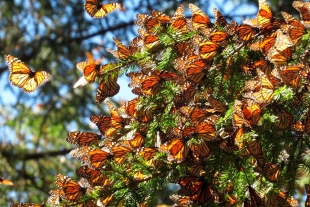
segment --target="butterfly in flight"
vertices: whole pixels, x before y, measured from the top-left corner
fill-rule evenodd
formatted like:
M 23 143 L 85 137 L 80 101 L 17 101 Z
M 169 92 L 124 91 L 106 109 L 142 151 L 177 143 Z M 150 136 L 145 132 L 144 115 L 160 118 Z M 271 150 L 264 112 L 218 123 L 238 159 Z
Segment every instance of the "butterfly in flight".
M 84 3 L 84 8 L 89 15 L 94 18 L 102 18 L 106 16 L 108 14 L 116 10 L 121 8 L 121 4 L 119 3 L 113 3 L 103 4 L 98 2 L 100 1 L 96 0 L 86 0 L 85 5 Z
M 0 184 L 11 186 L 15 185 L 13 183 L 13 182 L 4 178 L 0 177 Z
M 48 72 L 44 71 L 32 71 L 27 65 L 17 58 L 10 55 L 5 55 L 4 57 L 6 62 L 7 62 L 10 73 L 9 76 L 9 80 L 11 84 L 20 88 L 24 91 L 29 93 L 32 92 L 37 89 L 37 87 L 41 85 L 50 80 L 50 75 Z

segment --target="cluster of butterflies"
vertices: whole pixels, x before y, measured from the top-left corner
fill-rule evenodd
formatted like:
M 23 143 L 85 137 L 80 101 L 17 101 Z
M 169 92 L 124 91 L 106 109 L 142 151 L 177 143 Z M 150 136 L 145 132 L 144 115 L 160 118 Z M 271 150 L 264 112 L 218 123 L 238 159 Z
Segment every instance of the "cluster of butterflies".
M 78 147 L 69 154 L 81 161 L 82 165 L 76 171 L 76 175 L 82 179 L 78 182 L 65 175 L 57 174 L 55 183 L 58 188 L 50 192 L 48 203 L 52 206 L 60 205 L 64 201 L 81 206 L 112 205 L 124 202 L 118 200 L 127 196 L 116 195 L 121 192 L 113 189 L 113 185 L 126 185 L 134 186 L 160 176 L 167 177 L 159 170 L 177 166 L 185 170 L 174 180 L 180 187 L 178 193 L 170 196 L 177 206 L 199 205 L 206 206 L 211 203 L 227 206 L 236 206 L 242 203 L 244 207 L 265 206 L 298 206 L 297 200 L 286 195 L 285 191 L 278 191 L 262 198 L 256 185 L 248 183 L 244 188 L 245 199 L 241 201 L 233 192 L 233 188 L 229 186 L 223 190 L 218 185 L 221 175 L 221 171 L 208 168 L 216 157 L 222 153 L 235 157 L 239 152 L 241 160 L 250 156 L 251 167 L 263 181 L 277 183 L 286 162 L 267 161 L 264 155 L 260 137 L 249 139 L 243 138 L 258 126 L 261 118 L 266 110 L 278 118 L 273 127 L 278 131 L 293 131 L 300 136 L 310 134 L 310 110 L 305 110 L 301 119 L 297 120 L 281 103 L 276 103 L 276 90 L 284 86 L 290 87 L 296 94 L 296 103 L 302 102 L 309 89 L 305 86 L 310 84 L 309 71 L 306 58 L 294 57 L 296 48 L 300 44 L 310 25 L 310 4 L 296 1 L 292 4 L 300 13 L 301 21 L 282 11 L 283 20 L 275 18 L 265 0 L 259 0 L 259 10 L 255 19 L 245 20 L 241 24 L 231 21 L 229 24 L 219 10 L 214 9 L 215 20 L 213 24 L 208 16 L 199 8 L 193 4 L 188 5 L 193 16 L 185 18 L 183 5 L 179 7 L 172 16 L 154 10 L 148 15 L 138 13 L 136 24 L 140 27 L 138 36 L 132 40 L 128 48 L 115 38 L 116 50 L 108 49 L 119 61 L 103 65 L 90 61 L 78 63 L 77 67 L 82 71 L 85 83 L 93 83 L 97 77 L 101 78 L 96 97 L 96 102 L 101 103 L 108 97 L 112 97 L 119 92 L 119 86 L 116 82 L 121 68 L 131 65 L 138 66 L 141 70 L 127 73 L 130 80 L 129 86 L 138 97 L 116 109 L 110 102 L 106 101 L 111 116 L 93 115 L 89 119 L 97 126 L 99 133 L 76 131 L 68 133 L 67 141 Z M 213 87 L 211 83 L 220 78 L 223 82 L 233 80 L 233 76 L 238 73 L 247 77 L 242 91 L 236 97 L 231 111 L 222 94 L 229 93 Z M 93 17 L 101 17 L 120 7 L 117 3 L 102 5 L 93 0 L 86 0 L 85 10 Z M 240 64 L 239 71 L 230 69 L 231 64 L 237 56 L 242 48 L 247 48 L 249 54 Z M 121 181 L 114 180 L 112 174 L 114 166 L 122 166 L 126 171 L 126 178 Z M 136 160 L 148 167 L 147 171 L 131 167 Z M 307 198 L 306 206 L 310 206 L 309 186 L 306 185 Z M 246 174 L 246 167 L 236 165 L 238 171 Z M 92 190 L 99 190 L 99 196 L 90 197 Z M 161 122 L 169 122 L 171 127 L 161 127 Z M 293 58 L 298 59 L 299 64 L 290 63 Z M 227 62 L 221 62 L 226 52 Z M 15 63 L 9 55 L 7 62 Z M 223 123 L 223 118 L 227 121 L 221 126 L 219 122 Z

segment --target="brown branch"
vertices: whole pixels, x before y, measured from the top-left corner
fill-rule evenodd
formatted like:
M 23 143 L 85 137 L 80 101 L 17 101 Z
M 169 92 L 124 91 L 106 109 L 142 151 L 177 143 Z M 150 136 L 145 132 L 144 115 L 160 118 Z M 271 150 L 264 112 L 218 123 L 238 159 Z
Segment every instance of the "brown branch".
M 24 158 L 23 160 L 39 159 L 49 157 L 57 156 L 61 155 L 65 155 L 69 153 L 72 149 L 63 149 L 65 150 L 56 151 L 44 152 L 32 154 L 27 154 Z
M 56 151 L 44 152 L 39 153 L 27 154 L 25 155 L 20 157 L 20 160 L 33 160 L 31 159 L 37 160 L 42 158 L 55 157 L 53 156 L 65 155 L 69 153 L 72 149 L 65 149 L 63 150 Z M 2 156 L 6 158 L 11 159 L 16 156 L 11 151 L 3 150 L 1 153 Z

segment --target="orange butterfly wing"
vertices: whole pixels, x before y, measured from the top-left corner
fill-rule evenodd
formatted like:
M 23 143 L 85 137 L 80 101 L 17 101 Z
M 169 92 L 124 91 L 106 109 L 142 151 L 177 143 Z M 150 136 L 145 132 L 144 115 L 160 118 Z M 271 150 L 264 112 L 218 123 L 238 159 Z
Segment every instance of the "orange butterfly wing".
M 258 28 L 256 28 L 246 24 L 245 24 L 238 26 L 235 31 L 238 37 L 241 41 L 248 41 L 259 31 Z
M 68 137 L 67 137 L 66 141 L 75 145 L 79 147 L 82 146 L 90 146 L 95 145 L 97 146 L 99 142 L 102 138 L 102 135 L 99 135 L 91 132 L 87 132 L 76 131 L 68 133 Z
M 99 115 L 93 115 L 90 117 L 90 121 L 94 123 L 98 128 L 98 129 L 103 136 L 107 130 L 112 127 L 111 121 L 111 117 Z
M 120 87 L 118 83 L 117 82 L 117 77 L 112 78 L 110 77 L 106 82 L 105 78 L 102 79 L 98 87 L 96 95 L 96 103 L 99 104 L 103 102 L 107 97 L 112 97 L 118 93 L 120 89 Z
M 208 16 L 199 8 L 195 5 L 191 3 L 189 4 L 189 8 L 192 13 L 192 20 L 191 18 L 192 27 L 195 29 L 208 27 L 212 27 L 212 24 Z
M 62 197 L 62 198 L 69 201 L 77 201 L 86 193 L 86 189 L 80 186 L 77 182 L 73 180 L 69 177 L 59 174 L 57 174 L 55 184 L 60 188 L 58 189 L 64 193 L 60 195 L 64 197 Z

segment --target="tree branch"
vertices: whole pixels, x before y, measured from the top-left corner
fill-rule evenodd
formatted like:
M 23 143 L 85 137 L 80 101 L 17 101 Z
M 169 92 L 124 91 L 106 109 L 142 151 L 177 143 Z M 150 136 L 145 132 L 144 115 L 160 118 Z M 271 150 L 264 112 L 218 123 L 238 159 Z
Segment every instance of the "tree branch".
M 39 159 L 47 157 L 51 157 L 55 156 L 64 155 L 68 154 L 72 149 L 63 149 L 65 150 L 55 151 L 46 152 L 31 154 L 27 154 L 24 158 L 23 160 Z

